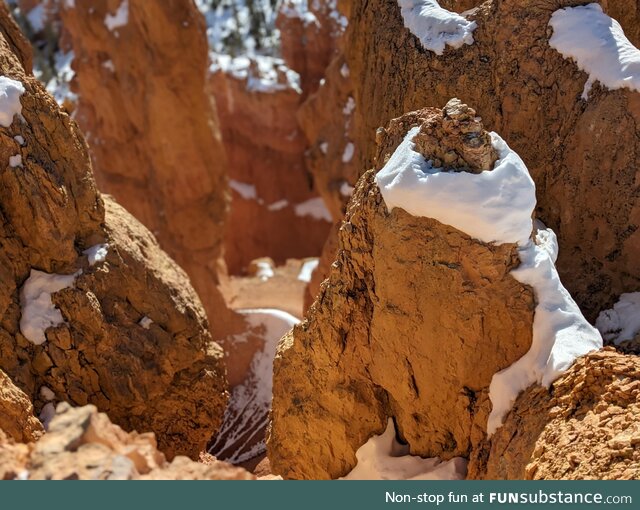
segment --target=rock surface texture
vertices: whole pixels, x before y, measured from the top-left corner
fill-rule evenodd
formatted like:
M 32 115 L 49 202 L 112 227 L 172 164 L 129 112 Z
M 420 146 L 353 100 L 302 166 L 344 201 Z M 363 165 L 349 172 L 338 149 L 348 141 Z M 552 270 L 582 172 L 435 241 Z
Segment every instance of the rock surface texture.
M 634 355 L 625 355 L 607 350 L 582 357 L 564 376 L 555 382 L 550 390 L 533 386 L 520 396 L 504 424 L 492 439 L 490 448 L 470 463 L 470 476 L 489 479 L 638 479 L 640 475 L 640 426 L 637 418 L 640 413 L 640 359 Z
M 7 94 L 2 96 L 3 119 L 0 135 L 0 367 L 33 402 L 38 413 L 48 403 L 64 400 L 74 405 L 94 404 L 124 429 L 156 432 L 161 450 L 171 457 L 179 453 L 196 457 L 219 426 L 228 397 L 221 348 L 211 341 L 204 310 L 185 273 L 160 249 L 153 236 L 121 207 L 99 194 L 94 183 L 88 149 L 75 123 L 60 108 L 34 77 L 27 75 L 14 48 L 22 44 L 14 22 L 6 16 L 0 16 L 1 32 L 14 34 L 13 38 L 0 37 L 0 75 Z
M 40 437 L 44 431 L 43 427 L 39 420 L 33 415 L 33 405 L 25 393 L 15 386 L 7 375 L 0 369 L 0 431 L 2 431 L 16 442 L 21 442 L 26 443 L 34 441 Z
M 589 320 L 593 321 L 601 309 L 610 308 L 619 294 L 637 290 L 640 286 L 636 255 L 640 249 L 639 155 L 636 142 L 640 132 L 640 94 L 626 89 L 610 90 L 596 83 L 585 100 L 581 98 L 588 77 L 572 59 L 565 58 L 548 43 L 553 31 L 549 24 L 552 13 L 560 8 L 584 3 L 576 0 L 551 0 L 533 3 L 525 0 L 484 2 L 442 2 L 443 6 L 459 11 L 478 4 L 466 17 L 476 22 L 472 44 L 456 49 L 446 48 L 441 56 L 423 48 L 420 42 L 404 25 L 398 2 L 379 0 L 356 0 L 352 3 L 344 50 L 354 89 L 356 131 L 353 142 L 359 149 L 355 156 L 360 172 L 373 166 L 376 153 L 375 132 L 391 118 L 427 105 L 443 105 L 453 96 L 474 106 L 488 128 L 499 133 L 523 159 L 536 182 L 538 205 L 536 213 L 556 232 L 560 241 L 560 254 L 557 266 L 563 281 Z M 618 19 L 633 42 L 638 45 L 637 2 L 603 2 L 604 11 Z
M 97 412 L 96 408 L 90 405 L 73 409 L 67 404 L 60 404 L 45 436 L 37 442 L 27 445 L 14 443 L 0 436 L 0 479 L 59 480 L 132 480 L 136 479 L 159 480 L 248 480 L 255 478 L 243 469 L 212 459 L 205 463 L 195 462 L 185 457 L 176 457 L 170 464 L 157 448 L 155 437 L 152 433 L 139 434 L 135 432 L 127 433 L 111 422 L 106 414 Z
M 284 263 L 287 258 L 299 258 L 317 255 L 321 250 L 330 226 L 328 215 L 319 197 L 305 164 L 306 141 L 298 125 L 296 114 L 302 97 L 295 77 L 292 83 L 284 72 L 292 73 L 280 61 L 263 57 L 261 63 L 269 69 L 261 71 L 255 61 L 246 68 L 247 76 L 237 75 L 218 66 L 211 75 L 211 87 L 217 103 L 224 142 L 228 157 L 232 192 L 232 205 L 225 238 L 225 258 L 230 274 L 244 273 L 253 259 L 268 255 L 278 264 Z M 279 78 L 263 87 L 254 85 L 270 70 L 279 74 Z M 309 209 L 305 204 L 318 204 Z
M 356 465 L 355 451 L 375 434 L 384 432 L 388 417 L 394 417 L 398 433 L 411 446 L 411 454 L 445 459 L 470 455 L 472 435 L 484 433 L 488 410 L 487 390 L 493 375 L 524 355 L 531 346 L 534 300 L 531 290 L 508 274 L 519 262 L 515 244 L 489 245 L 430 218 L 412 216 L 398 208 L 388 213 L 371 170 L 359 182 L 339 233 L 339 251 L 329 277 L 303 323 L 282 339 L 274 365 L 273 411 L 269 443 L 269 458 L 274 472 L 288 478 L 335 478 L 346 474 Z M 449 126 L 440 109 L 424 109 L 392 121 L 381 140 L 379 161 L 383 164 L 412 126 L 423 126 L 415 146 L 430 151 L 425 158 L 453 150 L 449 139 L 463 136 L 462 123 Z M 484 145 L 485 157 L 496 159 L 490 144 Z M 473 158 L 466 154 L 468 170 L 477 171 Z M 484 413 L 485 421 L 475 419 Z
M 214 102 L 207 91 L 208 48 L 204 20 L 192 0 L 173 0 L 157 2 L 142 0 L 115 1 L 99 0 L 94 2 L 78 2 L 61 10 L 61 17 L 75 55 L 73 66 L 76 73 L 75 86 L 79 99 L 75 118 L 87 136 L 99 189 L 111 194 L 157 237 L 160 244 L 188 274 L 204 304 L 215 339 L 238 329 L 237 320 L 227 309 L 216 286 L 228 205 L 227 165 Z

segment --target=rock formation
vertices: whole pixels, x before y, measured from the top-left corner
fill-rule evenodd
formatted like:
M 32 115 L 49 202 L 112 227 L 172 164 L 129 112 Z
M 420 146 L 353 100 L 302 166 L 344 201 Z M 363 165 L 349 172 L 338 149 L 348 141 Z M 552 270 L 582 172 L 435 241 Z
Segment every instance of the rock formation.
M 276 25 L 280 31 L 282 56 L 289 66 L 301 76 L 301 86 L 304 96 L 314 93 L 325 75 L 325 70 L 334 57 L 347 24 L 347 18 L 343 15 L 348 9 L 347 2 L 340 0 L 312 0 L 300 2 L 295 0 L 284 0 L 279 12 Z
M 637 418 L 640 411 L 640 360 L 637 356 L 618 354 L 611 350 L 590 354 L 579 360 L 567 373 L 554 383 L 552 390 L 533 386 L 520 396 L 502 428 L 497 431 L 490 444 L 490 449 L 481 452 L 470 464 L 470 477 L 492 479 L 637 479 L 640 475 L 640 428 Z
M 472 2 L 440 2 L 444 6 L 459 11 L 478 4 L 466 17 L 476 23 L 472 44 L 455 49 L 447 47 L 441 56 L 424 48 L 417 37 L 405 27 L 398 2 L 356 0 L 352 3 L 344 49 L 354 88 L 356 132 L 352 140 L 358 149 L 353 159 L 361 172 L 373 166 L 376 152 L 375 131 L 389 119 L 425 105 L 441 105 L 454 96 L 474 106 L 486 125 L 498 132 L 523 159 L 536 182 L 538 204 L 536 212 L 557 233 L 560 240 L 560 257 L 557 264 L 561 277 L 589 320 L 594 320 L 601 309 L 610 307 L 619 294 L 640 289 L 635 255 L 640 247 L 640 214 L 637 171 L 640 166 L 635 144 L 640 128 L 640 95 L 627 89 L 611 90 L 597 84 L 591 90 L 587 101 L 581 98 L 588 75 L 548 44 L 554 30 L 548 25 L 555 9 L 582 3 L 571 0 L 562 0 L 532 4 L 526 1 Z M 631 40 L 637 44 L 637 10 L 634 2 L 603 2 L 605 10 L 620 21 Z
M 411 455 L 447 459 L 470 456 L 477 441 L 491 433 L 496 422 L 490 417 L 509 410 L 500 403 L 498 375 L 542 349 L 540 329 L 534 326 L 534 309 L 538 303 L 531 288 L 514 277 L 513 269 L 524 270 L 527 250 L 543 250 L 544 239 L 538 231 L 535 248 L 530 240 L 532 211 L 535 204 L 534 187 L 520 159 L 484 130 L 474 111 L 455 99 L 442 110 L 429 108 L 397 118 L 379 135 L 378 178 L 371 170 L 360 179 L 339 234 L 339 251 L 329 277 L 303 323 L 282 339 L 274 365 L 274 396 L 268 455 L 274 472 L 288 478 L 334 478 L 345 475 L 355 466 L 355 451 L 372 436 L 385 430 L 388 416 L 394 418 L 399 436 L 409 443 Z M 465 182 L 474 182 L 468 176 L 491 179 L 468 195 L 463 185 L 452 185 L 453 193 L 460 194 L 458 207 L 442 189 L 436 199 L 410 197 L 423 182 L 411 184 L 411 174 L 419 163 L 406 160 L 412 154 L 425 162 L 423 171 L 434 174 L 434 187 L 460 173 Z M 442 199 L 445 215 L 459 207 L 468 207 L 473 237 L 447 224 L 410 211 L 427 203 L 434 207 Z M 584 335 L 585 352 L 601 343 L 599 334 L 583 320 L 573 302 L 560 303 L 555 305 L 577 317 L 569 335 Z M 384 201 L 376 180 L 400 161 L 407 173 L 394 175 L 394 193 L 405 193 L 403 205 L 391 207 L 388 196 Z M 464 201 L 482 192 L 487 200 L 477 207 Z M 485 222 L 491 233 L 481 232 L 485 221 L 480 213 L 489 215 Z M 406 143 L 414 143 L 415 151 L 406 152 Z M 487 211 L 498 206 L 497 215 Z M 406 181 L 407 191 L 398 191 Z M 457 222 L 466 213 L 458 211 Z M 517 236 L 511 231 L 517 222 Z
M 14 443 L 0 434 L 0 480 L 14 479 L 29 480 L 132 480 L 136 479 L 163 480 L 248 480 L 255 478 L 244 470 L 213 459 L 205 463 L 195 462 L 185 457 L 176 457 L 170 464 L 158 449 L 153 433 L 139 434 L 135 432 L 127 433 L 117 426 L 112 424 L 106 414 L 97 412 L 95 406 L 72 408 L 67 404 L 60 404 L 45 436 L 35 443 L 27 445 Z
M 152 2 L 141 0 L 118 1 L 101 0 L 94 2 L 78 2 L 62 9 L 61 17 L 75 55 L 72 65 L 76 73 L 75 87 L 79 96 L 76 119 L 87 136 L 99 189 L 111 194 L 156 236 L 160 244 L 188 274 L 205 306 L 214 338 L 219 339 L 242 328 L 226 308 L 216 285 L 218 281 L 217 262 L 221 254 L 224 227 L 228 206 L 228 190 L 225 153 L 221 141 L 215 105 L 206 90 L 208 51 L 204 20 L 191 0 Z
M 74 122 L 60 108 L 34 77 L 27 75 L 19 59 L 26 44 L 13 21 L 0 11 L 3 36 L 0 42 L 0 263 L 0 367 L 33 402 L 38 412 L 54 401 L 65 400 L 74 405 L 94 404 L 124 429 L 156 432 L 161 450 L 171 457 L 179 453 L 196 457 L 220 424 L 227 398 L 227 387 L 221 349 L 211 339 L 203 309 L 184 272 L 160 249 L 153 236 L 123 209 L 98 193 L 93 178 L 88 149 Z
M 225 238 L 225 258 L 230 274 L 242 274 L 253 259 L 268 255 L 279 265 L 288 259 L 315 256 L 320 252 L 330 226 L 329 217 L 309 175 L 305 163 L 306 141 L 298 125 L 296 114 L 302 97 L 298 77 L 281 60 L 262 56 L 253 58 L 241 57 L 231 60 L 226 56 L 214 56 L 216 61 L 212 67 L 211 88 L 217 102 L 223 138 L 228 155 L 232 194 L 232 205 Z
M 0 369 L 0 433 L 3 432 L 15 441 L 25 443 L 34 441 L 40 437 L 44 431 L 41 422 L 33 415 L 33 405 L 25 393 L 15 386 L 7 375 Z

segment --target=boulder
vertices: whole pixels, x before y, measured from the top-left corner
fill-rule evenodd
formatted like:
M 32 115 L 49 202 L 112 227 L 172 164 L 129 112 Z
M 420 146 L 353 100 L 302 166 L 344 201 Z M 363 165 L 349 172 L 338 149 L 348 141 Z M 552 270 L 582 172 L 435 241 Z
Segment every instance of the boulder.
M 29 445 L 15 445 L 0 439 L 1 462 L 0 467 L 0 479 L 45 480 L 132 480 L 139 479 L 162 480 L 249 480 L 255 478 L 244 470 L 213 459 L 208 460 L 207 464 L 193 461 L 187 457 L 179 456 L 169 463 L 157 447 L 154 433 L 139 434 L 135 432 L 127 433 L 116 425 L 112 424 L 106 414 L 100 413 L 91 405 L 75 408 L 63 403 L 59 405 L 46 435 L 37 442 Z
M 96 190 L 87 146 L 74 121 L 63 111 L 35 78 L 27 75 L 14 49 L 17 41 L 0 36 L 0 85 L 3 89 L 0 106 L 0 280 L 0 367 L 35 405 L 37 413 L 54 401 L 64 400 L 74 405 L 93 404 L 126 430 L 156 431 L 160 447 L 170 458 L 179 453 L 196 457 L 220 425 L 228 395 L 222 351 L 212 340 L 202 306 L 185 273 L 161 250 L 152 234 L 116 203 Z M 19 34 L 12 20 L 0 12 L 0 25 L 3 33 Z

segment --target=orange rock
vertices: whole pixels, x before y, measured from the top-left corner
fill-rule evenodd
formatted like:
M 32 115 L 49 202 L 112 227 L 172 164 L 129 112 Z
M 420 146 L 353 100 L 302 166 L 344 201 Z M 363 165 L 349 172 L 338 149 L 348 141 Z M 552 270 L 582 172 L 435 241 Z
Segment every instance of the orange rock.
M 66 404 L 60 404 L 45 436 L 37 442 L 21 449 L 0 439 L 0 449 L 2 460 L 0 464 L 0 479 L 16 478 L 35 480 L 127 480 L 140 479 L 163 480 L 248 480 L 256 478 L 244 470 L 210 458 L 206 464 L 195 462 L 185 457 L 176 457 L 170 464 L 158 449 L 153 433 L 139 434 L 135 432 L 127 433 L 110 421 L 106 414 L 98 413 L 94 405 L 73 408 Z
M 391 118 L 427 105 L 441 105 L 454 96 L 474 106 L 488 128 L 500 133 L 508 144 L 522 157 L 536 182 L 538 203 L 537 212 L 558 235 L 561 249 L 557 265 L 561 277 L 589 320 L 594 320 L 600 310 L 610 307 L 620 294 L 640 288 L 635 254 L 640 250 L 640 206 L 638 191 L 640 161 L 635 146 L 640 127 L 640 101 L 637 93 L 626 90 L 610 91 L 598 86 L 592 90 L 588 102 L 580 99 L 587 77 L 572 60 L 566 59 L 548 44 L 551 30 L 547 24 L 554 9 L 581 3 L 573 0 L 564 0 L 548 5 L 533 5 L 527 1 L 482 3 L 467 16 L 479 25 L 473 34 L 474 43 L 455 50 L 448 48 L 442 57 L 427 51 L 404 25 L 397 2 L 355 0 L 352 4 L 346 40 L 342 46 L 353 81 L 356 131 L 352 138 L 358 150 L 354 159 L 361 172 L 373 166 L 376 152 L 375 131 Z M 637 45 L 637 10 L 633 1 L 625 2 L 601 2 L 608 12 L 619 19 Z M 459 10 L 480 2 L 442 2 Z
M 208 48 L 204 20 L 192 1 L 150 2 L 143 0 L 99 0 L 91 3 L 79 2 L 72 8 L 62 9 L 61 17 L 76 56 L 73 63 L 79 100 L 75 118 L 87 134 L 99 188 L 115 197 L 157 237 L 162 247 L 185 269 L 204 304 L 214 337 L 219 338 L 242 327 L 226 308 L 216 285 L 218 281 L 217 261 L 221 255 L 224 225 L 227 217 L 228 201 L 227 166 L 214 103 L 206 91 L 206 71 L 208 63 Z
M 55 398 L 77 405 L 92 403 L 125 429 L 151 430 L 158 434 L 160 447 L 170 458 L 179 453 L 196 457 L 220 425 L 228 397 L 221 348 L 211 340 L 204 310 L 185 273 L 160 249 L 154 237 L 121 207 L 97 192 L 87 147 L 74 121 L 62 110 L 34 77 L 26 74 L 20 61 L 21 36 L 13 21 L 0 9 L 1 36 L 0 41 L 0 71 L 9 94 L 3 97 L 14 109 L 17 103 L 9 101 L 15 92 L 19 109 L 0 128 L 0 237 L 0 368 L 29 396 L 39 413 L 47 400 L 40 395 L 41 386 L 49 388 Z
M 34 441 L 40 437 L 44 431 L 42 425 L 33 414 L 33 406 L 27 395 L 14 385 L 9 377 L 0 369 L 0 430 L 17 442 L 21 442 L 25 443 Z
M 245 271 L 250 261 L 262 256 L 270 256 L 278 265 L 290 258 L 300 258 L 317 255 L 321 250 L 330 225 L 322 205 L 314 216 L 313 211 L 306 211 L 304 205 L 318 199 L 318 194 L 307 172 L 304 155 L 307 146 L 295 116 L 301 100 L 296 77 L 279 60 L 260 56 L 260 68 L 255 60 L 242 68 L 247 77 L 215 65 L 211 75 L 211 89 L 216 99 L 225 146 L 228 156 L 232 193 L 232 206 L 225 239 L 225 258 L 230 272 L 235 275 Z M 263 75 L 270 73 L 279 73 L 279 78 L 270 80 Z
M 288 478 L 335 478 L 346 474 L 356 465 L 355 451 L 373 435 L 385 430 L 388 417 L 394 417 L 399 435 L 409 443 L 413 455 L 445 459 L 470 455 L 476 415 L 491 408 L 486 399 L 477 404 L 496 372 L 511 365 L 531 347 L 534 299 L 530 289 L 508 274 L 519 262 L 515 244 L 487 245 L 453 228 L 428 218 L 411 216 L 402 209 L 387 210 L 374 179 L 374 172 L 368 172 L 359 182 L 339 234 L 339 251 L 330 273 L 306 319 L 281 341 L 274 365 L 274 381 L 272 421 L 268 444 L 270 462 L 274 472 Z M 391 121 L 379 145 L 381 167 L 413 125 L 423 126 L 425 139 L 448 119 L 439 109 L 424 109 Z M 442 151 L 449 152 L 450 140 L 441 132 Z
M 549 388 L 531 387 L 519 397 L 504 424 L 492 438 L 490 443 L 484 443 L 469 465 L 469 476 L 474 478 L 497 479 L 638 479 L 640 475 L 640 428 L 638 420 L 640 413 L 640 359 L 635 355 L 625 355 L 609 350 L 590 354 L 578 360 L 573 367 Z

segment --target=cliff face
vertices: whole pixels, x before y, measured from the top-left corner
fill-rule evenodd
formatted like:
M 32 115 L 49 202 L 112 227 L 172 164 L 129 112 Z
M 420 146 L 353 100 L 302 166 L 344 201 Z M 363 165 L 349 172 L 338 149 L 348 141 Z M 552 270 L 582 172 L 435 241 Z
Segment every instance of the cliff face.
M 317 255 L 321 250 L 330 225 L 328 214 L 307 171 L 304 155 L 307 145 L 296 118 L 302 92 L 299 86 L 299 77 L 280 60 L 269 57 L 241 58 L 231 60 L 225 56 L 216 56 L 210 80 L 212 92 L 216 99 L 225 147 L 228 155 L 232 194 L 232 205 L 225 238 L 225 259 L 230 272 L 236 274 L 246 271 L 251 261 L 262 256 L 269 256 L 278 264 L 283 264 L 287 258 L 299 258 Z
M 227 162 L 221 139 L 215 106 L 206 89 L 208 50 L 204 21 L 193 2 L 186 0 L 148 2 L 143 0 L 119 1 L 100 0 L 62 9 L 61 17 L 75 55 L 73 64 L 79 101 L 75 117 L 88 138 L 99 188 L 115 197 L 156 236 L 160 244 L 187 272 L 205 306 L 214 336 L 220 338 L 238 326 L 237 321 L 227 310 L 216 286 L 228 205 Z
M 581 99 L 587 75 L 548 43 L 553 32 L 548 22 L 556 8 L 581 4 L 570 0 L 541 2 L 511 1 L 485 2 L 466 17 L 476 23 L 472 44 L 455 49 L 447 46 L 442 56 L 427 50 L 404 25 L 400 7 L 397 2 L 355 0 L 352 4 L 344 51 L 353 82 L 355 105 L 355 161 L 361 172 L 374 165 L 376 129 L 389 119 L 424 106 L 444 104 L 450 97 L 458 97 L 475 107 L 489 129 L 499 132 L 526 163 L 536 183 L 538 204 L 536 212 L 557 233 L 560 240 L 559 271 L 569 290 L 590 320 L 594 320 L 600 310 L 609 307 L 622 292 L 634 291 L 640 286 L 634 256 L 640 246 L 637 170 L 640 166 L 635 142 L 640 129 L 639 95 L 626 89 L 610 90 L 597 84 L 591 89 L 587 100 Z M 634 2 L 602 2 L 603 6 L 613 17 L 617 16 L 633 42 L 637 26 Z M 460 11 L 464 8 L 456 1 L 454 10 Z
M 197 455 L 220 424 L 228 396 L 221 348 L 212 342 L 203 308 L 183 271 L 161 250 L 152 235 L 122 208 L 98 193 L 93 178 L 88 149 L 74 122 L 60 108 L 34 77 L 27 75 L 20 61 L 20 47 L 27 47 L 12 20 L 0 11 L 2 32 L 12 36 L 0 38 L 0 86 L 3 90 L 0 111 L 0 280 L 0 367 L 35 404 L 36 410 L 46 416 L 54 402 L 63 399 L 77 406 L 92 403 L 126 429 L 156 431 L 161 449 L 170 457 L 176 454 Z

